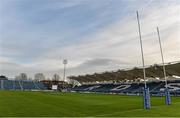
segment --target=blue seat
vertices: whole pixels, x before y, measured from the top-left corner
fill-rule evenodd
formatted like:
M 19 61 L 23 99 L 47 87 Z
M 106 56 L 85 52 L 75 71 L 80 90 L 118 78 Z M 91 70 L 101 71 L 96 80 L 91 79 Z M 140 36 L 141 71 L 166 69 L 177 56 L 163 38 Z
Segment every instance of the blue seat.
M 25 90 L 34 90 L 32 89 L 37 90 L 39 89 L 42 90 L 48 89 L 44 86 L 44 84 L 40 82 L 29 81 L 25 80 L 27 81 L 23 80 L 25 81 L 10 80 L 2 80 L 4 81 L 0 81 L 0 89 L 3 88 L 1 89 L 9 90 L 13 89 L 18 90 L 24 89 Z

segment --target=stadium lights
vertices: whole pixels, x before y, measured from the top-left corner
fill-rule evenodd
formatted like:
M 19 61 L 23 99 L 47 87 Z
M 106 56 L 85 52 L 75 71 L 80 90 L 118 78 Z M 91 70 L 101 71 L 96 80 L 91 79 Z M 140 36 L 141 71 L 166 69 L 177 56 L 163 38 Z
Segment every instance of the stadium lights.
M 162 48 L 160 34 L 159 29 L 157 26 L 157 31 L 159 43 L 161 55 L 163 67 L 164 76 L 165 80 L 165 92 L 164 90 L 165 94 L 165 101 L 166 105 L 170 105 L 171 103 L 170 93 L 168 88 L 167 85 L 167 79 L 165 66 L 163 52 Z
M 144 106 L 145 109 L 150 109 L 150 105 L 151 107 L 150 102 L 150 97 L 149 88 L 147 87 L 146 78 L 146 74 L 145 67 L 144 58 L 143 47 L 142 42 L 141 29 L 140 24 L 138 11 L 136 12 L 137 14 L 137 18 L 138 26 L 139 34 L 141 49 L 142 61 L 143 69 L 144 83 L 145 87 L 144 88 L 143 94 Z
M 64 66 L 63 79 L 64 83 L 65 82 L 66 76 L 66 66 L 68 62 L 67 59 L 64 59 L 63 62 Z

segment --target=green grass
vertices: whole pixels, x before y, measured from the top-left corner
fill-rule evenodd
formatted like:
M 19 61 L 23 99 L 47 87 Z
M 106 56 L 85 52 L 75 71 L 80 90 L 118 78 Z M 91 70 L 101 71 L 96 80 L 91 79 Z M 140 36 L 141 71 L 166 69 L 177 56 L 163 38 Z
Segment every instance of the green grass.
M 180 97 L 173 97 L 172 100 L 173 102 L 171 106 L 164 105 L 164 97 L 151 97 L 152 105 L 152 110 L 144 110 L 142 104 L 142 97 L 138 96 L 131 96 L 113 95 L 91 94 L 69 93 L 57 93 L 43 92 L 39 92 L 5 91 L 0 91 L 0 116 L 5 116 L 12 117 L 14 116 L 18 117 L 23 116 L 27 116 L 31 117 L 36 116 L 40 117 L 41 116 L 47 117 L 54 116 L 68 116 L 66 117 L 75 116 L 112 116 L 127 116 L 140 117 L 138 116 L 151 117 L 155 116 L 158 117 L 180 117 Z

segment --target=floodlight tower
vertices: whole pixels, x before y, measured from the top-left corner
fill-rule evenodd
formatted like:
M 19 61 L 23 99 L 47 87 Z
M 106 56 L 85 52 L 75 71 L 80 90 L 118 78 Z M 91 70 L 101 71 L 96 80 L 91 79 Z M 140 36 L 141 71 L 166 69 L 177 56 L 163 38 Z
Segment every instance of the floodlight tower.
M 63 79 L 64 83 L 65 82 L 66 76 L 66 66 L 68 62 L 67 59 L 64 59 L 63 62 L 64 66 Z
M 146 78 L 145 64 L 144 59 L 144 55 L 142 42 L 141 29 L 140 24 L 138 11 L 136 12 L 137 14 L 137 18 L 138 26 L 139 34 L 141 49 L 142 61 L 143 69 L 144 83 L 143 97 L 144 103 L 144 108 L 146 109 L 150 109 L 150 105 L 151 107 L 150 102 L 150 97 L 149 88 L 147 87 Z
M 163 67 L 164 76 L 165 82 L 165 101 L 166 105 L 170 105 L 171 103 L 170 93 L 168 88 L 167 85 L 167 81 L 166 70 L 164 61 L 164 57 L 162 47 L 160 34 L 159 29 L 157 26 L 157 31 L 159 43 L 161 54 L 162 61 Z

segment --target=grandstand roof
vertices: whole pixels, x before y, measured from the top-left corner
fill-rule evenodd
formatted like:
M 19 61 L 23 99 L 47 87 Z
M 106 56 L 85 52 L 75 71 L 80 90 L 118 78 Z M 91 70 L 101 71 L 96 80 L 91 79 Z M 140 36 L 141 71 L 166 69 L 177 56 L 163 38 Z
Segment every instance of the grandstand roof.
M 102 81 L 120 81 L 131 80 L 135 80 L 139 78 L 143 78 L 143 75 L 142 68 L 138 68 L 136 67 L 130 70 L 119 70 L 115 72 L 106 72 L 98 74 L 96 73 L 91 75 L 77 76 L 72 76 L 68 78 L 76 80 L 82 83 L 83 82 L 91 82 Z M 162 79 L 164 76 L 162 65 L 154 64 L 156 65 L 152 65 L 146 68 L 146 75 L 148 78 L 152 78 L 157 79 L 157 78 Z M 172 75 L 180 76 L 180 62 L 178 63 L 170 63 L 166 65 L 166 70 L 167 76 L 174 76 Z M 167 78 L 170 79 L 174 79 L 172 78 Z M 178 79 L 177 77 L 176 79 Z
M 2 75 L 0 75 L 0 80 L 8 80 L 8 78 L 6 76 Z

